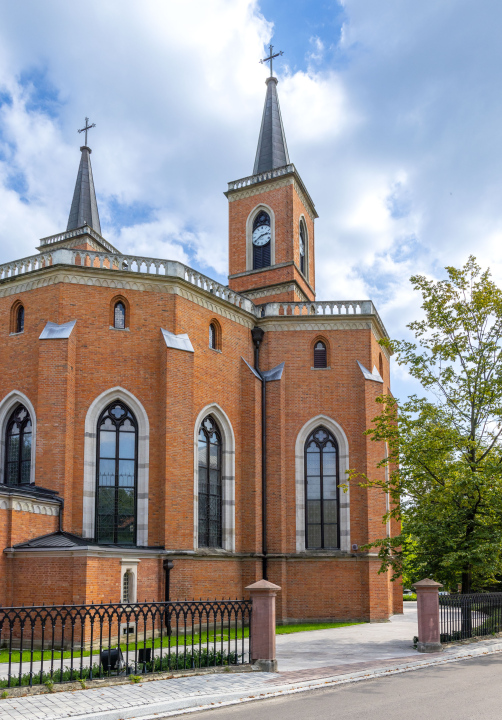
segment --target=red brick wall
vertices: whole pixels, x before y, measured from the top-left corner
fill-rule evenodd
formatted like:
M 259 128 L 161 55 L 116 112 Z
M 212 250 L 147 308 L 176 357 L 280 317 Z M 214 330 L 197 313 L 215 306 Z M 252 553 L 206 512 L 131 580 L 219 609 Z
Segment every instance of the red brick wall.
M 308 235 L 309 261 L 309 275 L 308 280 L 312 290 L 305 282 L 300 272 L 292 265 L 238 278 L 230 278 L 229 283 L 230 287 L 239 292 L 295 279 L 309 299 L 315 298 L 314 236 L 314 224 L 304 206 L 293 185 L 291 184 L 270 190 L 265 184 L 262 192 L 256 195 L 236 199 L 229 203 L 229 276 L 246 272 L 246 226 L 248 217 L 254 208 L 261 203 L 268 205 L 273 210 L 275 217 L 275 265 L 293 261 L 298 269 L 300 264 L 299 253 L 299 222 L 302 215 L 305 219 Z M 282 300 L 296 301 L 296 297 L 291 293 Z
M 194 486 L 194 423 L 202 408 L 216 401 L 231 421 L 236 441 L 236 550 L 245 557 L 176 559 L 172 577 L 173 597 L 240 597 L 245 586 L 260 577 L 260 559 L 248 556 L 261 550 L 261 386 L 240 358 L 254 363 L 250 326 L 236 310 L 222 315 L 177 294 L 120 289 L 131 305 L 129 330 L 120 331 L 109 328 L 110 303 L 118 289 L 61 282 L 18 294 L 26 309 L 25 332 L 15 337 L 8 334 L 9 311 L 14 298 L 0 298 L 0 330 L 4 328 L 0 381 L 0 399 L 15 388 L 27 394 L 37 411 L 37 484 L 60 491 L 65 497 L 64 530 L 82 534 L 84 423 L 89 406 L 100 393 L 118 385 L 130 391 L 144 405 L 150 425 L 149 510 L 149 545 L 193 552 Z M 329 342 L 330 370 L 312 370 L 312 343 L 319 334 L 316 330 L 277 331 L 265 320 L 265 338 L 261 352 L 261 367 L 269 368 L 286 361 L 282 381 L 267 384 L 269 439 L 268 457 L 269 505 L 268 530 L 269 550 L 279 556 L 270 560 L 270 577 L 282 585 L 280 617 L 343 617 L 353 593 L 360 593 L 352 615 L 378 619 L 389 614 L 395 586 L 376 574 L 377 561 L 348 559 L 290 561 L 296 551 L 295 442 L 301 427 L 316 414 L 326 414 L 340 424 L 348 438 L 351 467 L 372 473 L 384 450 L 362 435 L 377 411 L 374 397 L 382 391 L 381 384 L 365 381 L 356 360 L 370 369 L 379 363 L 380 349 L 369 329 L 323 330 L 321 334 Z M 66 599 L 67 594 L 82 601 L 120 599 L 120 561 L 116 558 L 43 558 L 38 554 L 34 560 L 24 556 L 0 561 L 16 566 L 13 596 L 27 599 L 37 593 L 48 601 Z M 385 508 L 385 495 L 354 485 L 351 489 L 351 542 L 362 545 L 386 531 L 380 520 Z M 142 560 L 139 565 L 138 598 L 163 598 L 163 574 L 160 561 Z M 74 319 L 78 321 L 69 340 L 38 340 L 47 319 L 60 323 Z M 159 327 L 178 333 L 188 332 L 195 354 L 166 348 Z M 221 353 L 208 348 L 208 325 L 215 316 L 221 326 Z M 50 526 L 34 530 L 35 536 L 56 529 L 56 517 Z M 0 522 L 2 548 L 6 546 L 5 524 Z M 23 530 L 17 535 L 17 543 L 33 536 Z M 388 363 L 384 357 L 384 380 L 388 385 Z M 320 588 L 321 570 L 330 580 Z M 46 570 L 50 582 L 41 582 Z

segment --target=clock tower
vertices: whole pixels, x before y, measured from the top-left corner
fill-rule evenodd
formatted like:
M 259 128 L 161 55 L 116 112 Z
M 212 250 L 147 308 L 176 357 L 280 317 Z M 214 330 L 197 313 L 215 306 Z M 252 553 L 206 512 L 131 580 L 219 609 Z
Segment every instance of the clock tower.
M 255 162 L 252 175 L 229 183 L 226 195 L 229 202 L 229 288 L 246 295 L 255 303 L 313 301 L 315 296 L 314 221 L 318 216 L 311 198 L 295 166 L 290 162 L 281 115 L 277 90 L 278 79 L 272 75 L 266 79 L 267 90 Z

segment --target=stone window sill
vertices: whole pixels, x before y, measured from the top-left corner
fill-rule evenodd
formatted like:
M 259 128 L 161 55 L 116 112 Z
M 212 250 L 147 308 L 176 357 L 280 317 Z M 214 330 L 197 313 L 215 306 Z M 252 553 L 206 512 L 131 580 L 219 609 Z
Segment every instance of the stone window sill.
M 9 333 L 9 336 L 15 336 L 24 334 L 24 329 L 23 331 L 17 332 L 13 332 Z
M 113 326 L 109 326 L 109 329 L 113 330 L 120 331 L 120 332 L 125 331 L 129 332 L 131 330 L 127 327 L 128 328 L 116 328 Z
M 209 347 L 209 349 L 215 352 L 222 354 L 222 351 L 220 349 L 216 348 Z
M 319 368 L 311 367 L 311 370 L 320 371 L 332 370 L 331 369 L 331 367 L 330 366 L 323 368 Z

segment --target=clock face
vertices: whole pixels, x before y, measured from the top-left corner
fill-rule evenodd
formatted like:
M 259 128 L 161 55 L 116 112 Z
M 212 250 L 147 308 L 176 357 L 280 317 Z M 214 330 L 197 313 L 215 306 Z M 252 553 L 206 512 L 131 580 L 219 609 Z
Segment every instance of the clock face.
M 269 225 L 261 225 L 254 229 L 252 237 L 253 244 L 256 246 L 262 246 L 266 244 L 270 241 L 271 237 L 271 229 Z

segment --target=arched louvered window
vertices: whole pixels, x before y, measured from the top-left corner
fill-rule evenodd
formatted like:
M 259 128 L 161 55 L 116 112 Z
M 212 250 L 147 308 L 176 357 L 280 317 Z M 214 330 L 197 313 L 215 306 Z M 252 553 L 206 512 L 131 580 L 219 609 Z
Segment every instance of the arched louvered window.
M 260 211 L 254 220 L 253 225 L 252 237 L 253 249 L 253 269 L 258 269 L 270 266 L 271 262 L 271 222 L 270 217 L 266 211 Z
M 109 405 L 101 415 L 98 421 L 97 464 L 97 475 L 96 540 L 101 543 L 135 545 L 136 541 L 137 436 L 137 421 L 127 406 L 117 401 Z
M 19 405 L 12 413 L 7 424 L 5 441 L 6 453 L 6 459 L 5 476 L 7 485 L 17 485 L 30 483 L 31 459 L 32 433 L 32 422 L 28 411 L 23 405 Z
M 207 416 L 201 424 L 198 439 L 198 510 L 199 514 L 198 523 L 198 543 L 200 547 L 222 547 L 222 477 L 221 470 L 222 464 L 221 457 L 222 445 L 220 432 L 217 425 L 211 416 Z
M 125 306 L 123 302 L 120 301 L 115 304 L 114 309 L 114 327 L 117 329 L 125 329 L 126 325 L 126 311 Z
M 209 347 L 212 349 L 217 349 L 217 339 L 216 328 L 213 322 L 209 326 Z
M 24 325 L 25 313 L 24 306 L 20 305 L 17 310 L 16 319 L 16 333 L 20 333 L 24 331 Z
M 316 341 L 314 348 L 314 368 L 327 368 L 327 351 L 325 343 L 321 341 Z
M 300 222 L 300 236 L 299 245 L 300 265 L 300 269 L 305 276 L 306 272 L 306 263 L 307 241 L 307 236 L 305 224 L 302 218 Z
M 310 549 L 333 549 L 339 547 L 338 496 L 338 446 L 334 437 L 326 428 L 319 426 L 308 438 L 305 445 L 305 486 L 306 508 L 306 547 Z

